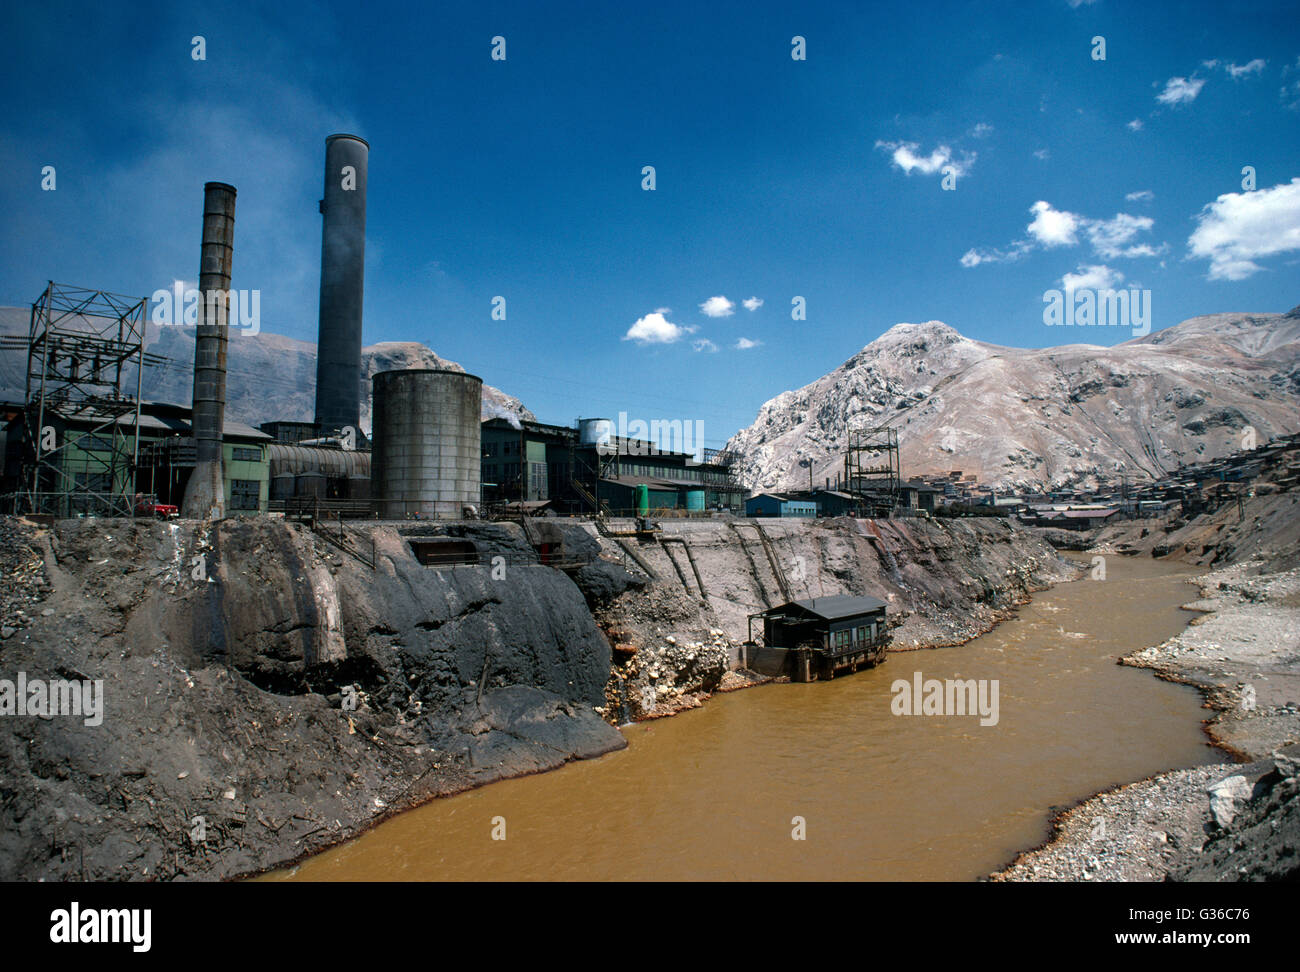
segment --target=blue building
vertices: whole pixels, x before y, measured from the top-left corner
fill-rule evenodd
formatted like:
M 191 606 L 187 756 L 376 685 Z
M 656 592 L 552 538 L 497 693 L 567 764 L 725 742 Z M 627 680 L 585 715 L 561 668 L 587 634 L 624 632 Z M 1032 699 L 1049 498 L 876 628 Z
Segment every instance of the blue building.
M 817 504 L 811 501 L 792 499 L 783 495 L 763 493 L 747 499 L 745 506 L 746 515 L 752 517 L 804 517 L 815 518 L 817 514 Z

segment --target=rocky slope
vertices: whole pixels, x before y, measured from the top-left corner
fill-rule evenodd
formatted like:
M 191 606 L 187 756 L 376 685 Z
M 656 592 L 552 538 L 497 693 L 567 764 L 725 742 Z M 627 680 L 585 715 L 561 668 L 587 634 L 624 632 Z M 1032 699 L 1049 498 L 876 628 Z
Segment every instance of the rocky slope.
M 890 424 L 898 429 L 903 474 L 946 473 L 955 468 L 989 483 L 1020 486 L 1092 484 L 1098 474 L 1113 478 L 1120 462 L 1130 480 L 1154 477 L 1181 464 L 1239 451 L 1244 427 L 1254 426 L 1259 441 L 1300 430 L 1300 307 L 1285 314 L 1219 314 L 1194 318 L 1162 331 L 1107 348 L 1083 344 L 1025 350 L 972 341 L 940 321 L 896 325 L 834 371 L 801 389 L 784 392 L 761 407 L 755 423 L 732 438 L 727 447 L 742 454 L 746 484 L 759 489 L 797 488 L 809 479 L 799 461 L 812 458 L 817 483 L 840 472 L 849 430 Z
M 316 369 L 316 345 L 263 331 L 253 336 L 232 327 L 228 349 L 228 417 L 254 426 L 269 420 L 309 421 L 313 418 Z M 146 350 L 170 359 L 166 364 L 145 370 L 143 394 L 146 399 L 189 405 L 191 399 L 194 327 L 147 325 Z M 370 378 L 381 370 L 427 368 L 466 371 L 460 364 L 443 359 L 424 345 L 413 342 L 385 342 L 362 348 L 362 430 L 368 435 L 371 429 Z M 21 402 L 25 397 L 26 350 L 0 347 L 0 401 Z M 483 418 L 516 416 L 531 420 L 535 416 L 517 399 L 485 383 L 483 390 Z M 28 336 L 30 311 L 26 308 L 0 307 L 0 336 Z
M 887 601 L 893 651 L 959 644 L 992 628 L 1033 592 L 1078 575 L 1038 534 L 999 518 L 873 521 L 850 519 L 744 521 L 724 518 L 707 521 L 661 520 L 662 536 L 646 541 L 600 536 L 603 554 L 621 562 L 644 583 L 592 608 L 613 646 L 616 666 L 607 693 L 607 714 L 616 720 L 664 716 L 695 705 L 714 690 L 729 687 L 725 672 L 739 663 L 739 645 L 749 637 L 749 615 L 785 602 L 784 584 L 791 599 L 846 594 L 869 594 Z
M 194 521 L 67 520 L 48 530 L 0 517 L 0 534 L 21 557 L 23 591 L 6 591 L 13 622 L 0 646 L 0 678 L 103 680 L 101 723 L 65 716 L 14 715 L 0 721 L 0 880 L 221 878 L 269 867 L 356 834 L 384 816 L 433 796 L 606 753 L 626 743 L 599 715 L 611 653 L 576 585 L 561 572 L 539 565 L 516 526 L 467 525 L 485 558 L 502 557 L 503 573 L 485 566 L 435 570 L 419 565 L 405 539 L 389 527 L 374 530 L 375 570 L 325 544 L 309 531 L 270 519 L 230 519 L 211 529 Z

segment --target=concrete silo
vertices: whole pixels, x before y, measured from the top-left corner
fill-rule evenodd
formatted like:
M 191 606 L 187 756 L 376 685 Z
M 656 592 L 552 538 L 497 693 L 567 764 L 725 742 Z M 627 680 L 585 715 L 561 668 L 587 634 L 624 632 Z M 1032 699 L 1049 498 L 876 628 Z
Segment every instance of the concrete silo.
M 423 517 L 460 518 L 466 506 L 480 505 L 482 379 L 465 373 L 445 370 L 396 370 L 377 373 L 373 378 L 373 411 L 371 497 L 381 518 L 402 518 L 415 513 Z

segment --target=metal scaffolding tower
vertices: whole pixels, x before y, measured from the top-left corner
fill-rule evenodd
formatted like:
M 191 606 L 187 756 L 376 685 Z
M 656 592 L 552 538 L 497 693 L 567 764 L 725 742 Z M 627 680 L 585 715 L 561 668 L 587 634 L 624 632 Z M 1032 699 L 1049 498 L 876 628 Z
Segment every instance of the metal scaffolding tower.
M 849 431 L 844 463 L 844 490 L 857 499 L 860 510 L 870 516 L 890 515 L 897 505 L 901 489 L 901 478 L 897 431 L 887 425 L 869 429 Z
M 144 357 L 146 300 L 50 282 L 32 307 L 28 344 L 26 398 L 24 417 L 24 472 L 17 512 L 47 513 L 62 517 L 86 514 L 132 516 L 135 472 L 139 446 L 140 396 Z

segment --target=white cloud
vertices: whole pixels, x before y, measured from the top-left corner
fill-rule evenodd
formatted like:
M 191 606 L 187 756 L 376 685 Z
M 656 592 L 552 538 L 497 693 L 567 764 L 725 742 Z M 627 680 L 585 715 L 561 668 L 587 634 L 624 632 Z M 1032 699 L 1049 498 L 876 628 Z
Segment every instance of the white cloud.
M 1154 193 L 1149 190 L 1142 190 L 1128 193 L 1125 197 L 1126 201 L 1134 202 L 1135 201 L 1149 201 L 1154 199 Z
M 1179 105 L 1189 103 L 1197 97 L 1205 83 L 1205 79 L 1176 77 L 1172 77 L 1166 81 L 1164 89 L 1157 96 L 1157 102 L 1168 105 Z
M 918 154 L 919 144 L 914 142 L 893 142 L 877 141 L 874 146 L 891 152 L 892 163 L 910 176 L 914 169 L 928 176 L 938 172 L 947 166 L 952 166 L 954 176 L 961 177 L 968 172 L 976 157 L 974 153 L 964 153 L 962 159 L 958 160 L 949 146 L 941 144 L 928 155 Z
M 1049 203 L 1040 200 L 1034 203 L 1030 210 L 1035 217 L 1027 227 L 1027 232 L 1040 244 L 1049 248 L 1057 246 L 1073 246 L 1077 241 L 1076 233 L 1080 218 L 1071 212 L 1054 210 Z
M 1080 265 L 1075 273 L 1067 273 L 1061 278 L 1062 290 L 1074 291 L 1083 289 L 1101 291 L 1114 289 L 1125 280 L 1123 274 L 1103 265 Z
M 1261 74 L 1266 65 L 1265 59 L 1256 58 L 1243 65 L 1239 66 L 1234 63 L 1226 64 L 1225 69 L 1234 80 L 1238 80 L 1251 74 Z
M 741 301 L 746 310 L 753 312 L 763 305 L 763 299 L 755 297 L 751 297 Z
M 1068 0 L 1069 4 L 1072 8 L 1077 8 L 1084 5 L 1090 5 L 1097 0 Z
M 1014 243 L 1005 250 L 995 249 L 978 250 L 974 248 L 970 249 L 961 257 L 960 262 L 963 267 L 969 268 L 977 266 L 983 263 L 991 263 L 1012 262 L 1019 259 L 1031 250 L 1033 246 L 1029 240 L 1021 240 Z
M 1210 260 L 1208 278 L 1212 280 L 1242 280 L 1263 269 L 1254 261 L 1259 258 L 1300 250 L 1300 176 L 1291 181 L 1266 189 L 1221 195 L 1213 203 L 1207 204 L 1197 216 L 1198 226 L 1189 238 L 1188 245 L 1193 257 Z
M 1146 257 L 1157 256 L 1166 251 L 1167 246 L 1132 242 L 1138 234 L 1149 231 L 1155 223 L 1151 218 L 1120 213 L 1107 220 L 1089 218 L 1072 212 L 1054 209 L 1049 202 L 1039 200 L 1029 210 L 1035 216 L 1027 228 L 1028 238 L 1016 241 L 1004 249 L 970 249 L 959 259 L 962 267 L 971 268 L 987 263 L 1011 262 L 1019 259 L 1039 246 L 1046 249 L 1076 246 L 1081 231 L 1097 255 L 1103 259 Z M 1153 194 L 1145 190 L 1130 194 L 1129 199 L 1153 198 Z
M 1279 97 L 1284 107 L 1289 110 L 1295 110 L 1300 108 L 1300 79 L 1283 85 L 1279 92 Z
M 734 346 L 738 350 L 745 350 L 754 348 L 760 346 L 763 342 L 759 340 L 753 340 L 743 337 L 739 338 Z
M 697 352 L 716 352 L 719 350 L 716 344 L 707 338 L 702 338 L 695 340 L 692 344 L 693 350 Z
M 701 312 L 707 316 L 713 318 L 730 316 L 734 313 L 735 303 L 720 295 L 711 297 L 699 305 Z
M 1158 251 L 1146 244 L 1128 246 L 1138 233 L 1149 231 L 1155 222 L 1149 217 L 1137 217 L 1121 213 L 1109 220 L 1088 220 L 1085 224 L 1085 232 L 1096 253 L 1104 259 L 1113 259 L 1119 257 L 1152 256 Z
M 629 329 L 622 340 L 633 340 L 643 345 L 652 344 L 671 344 L 697 330 L 693 327 L 683 327 L 668 321 L 659 309 L 637 320 Z
M 994 127 L 990 124 L 983 122 L 978 122 L 970 132 L 971 137 L 978 138 L 985 138 L 992 134 Z
M 1033 153 L 1034 157 L 1040 160 L 1046 160 L 1050 158 L 1050 150 L 1044 148 L 1037 150 Z
M 1141 131 L 1144 126 L 1141 119 L 1135 118 L 1127 123 L 1126 126 L 1129 130 L 1136 132 Z

